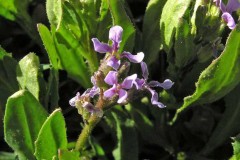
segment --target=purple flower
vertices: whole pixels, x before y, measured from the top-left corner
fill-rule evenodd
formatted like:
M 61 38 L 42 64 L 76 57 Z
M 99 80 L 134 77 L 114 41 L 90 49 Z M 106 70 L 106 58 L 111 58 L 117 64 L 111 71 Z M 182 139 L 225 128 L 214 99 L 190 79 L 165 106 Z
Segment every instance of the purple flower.
M 103 111 L 93 106 L 93 104 L 88 102 L 86 102 L 83 104 L 83 108 L 90 113 L 92 114 L 90 115 L 95 115 L 99 117 L 102 117 L 103 115 Z
M 133 83 L 137 77 L 137 76 L 138 75 L 134 74 L 125 78 L 121 84 L 118 83 L 118 76 L 116 71 L 110 71 L 107 75 L 104 80 L 107 84 L 111 85 L 112 87 L 104 92 L 104 96 L 108 98 L 110 98 L 114 96 L 114 95 L 118 95 L 119 97 L 117 103 L 121 103 L 125 101 L 127 97 L 127 91 L 124 89 L 128 89 L 132 88 L 133 84 Z
M 110 66 L 116 70 L 119 68 L 120 64 L 120 60 L 117 58 L 119 53 L 118 52 L 122 38 L 122 34 L 123 30 L 122 27 L 118 26 L 114 26 L 110 28 L 109 35 L 109 40 L 113 41 L 112 42 L 112 45 L 109 45 L 105 43 L 100 42 L 97 38 L 92 38 L 93 46 L 94 44 L 94 49 L 96 52 L 103 53 L 110 53 L 111 56 L 108 58 L 107 65 Z M 120 56 L 120 58 L 126 57 L 130 61 L 134 63 L 139 63 L 143 60 L 144 56 L 145 55 L 141 52 L 136 55 L 132 55 L 131 53 L 127 52 L 123 52 Z
M 214 0 L 214 1 L 218 7 L 219 7 L 223 14 L 222 15 L 223 20 L 227 23 L 227 25 L 230 29 L 234 29 L 236 25 L 234 20 L 231 14 L 232 14 L 232 12 L 236 11 L 240 8 L 240 4 L 239 0 L 229 0 L 226 6 L 222 1 L 223 0 Z
M 77 106 L 76 105 L 76 101 L 80 100 L 81 97 L 79 92 L 78 91 L 75 97 L 74 97 L 69 100 L 69 104 L 73 107 Z
M 92 98 L 96 95 L 100 93 L 100 91 L 99 87 L 96 86 L 96 81 L 94 77 L 92 75 L 91 79 L 91 83 L 92 81 L 93 86 L 92 88 L 88 88 L 81 96 L 79 92 L 77 92 L 76 96 L 71 99 L 70 98 L 69 104 L 74 107 L 76 106 L 76 102 L 90 97 Z
M 145 62 L 141 62 L 141 66 L 143 79 L 141 79 L 137 78 L 134 83 L 137 89 L 146 89 L 150 92 L 152 96 L 151 98 L 151 102 L 152 104 L 157 106 L 161 108 L 162 108 L 166 107 L 160 102 L 158 102 L 158 93 L 154 90 L 151 88 L 156 87 L 162 87 L 164 89 L 170 89 L 174 83 L 171 80 L 167 79 L 162 83 L 161 83 L 157 81 L 153 81 L 147 82 L 149 74 L 147 66 Z

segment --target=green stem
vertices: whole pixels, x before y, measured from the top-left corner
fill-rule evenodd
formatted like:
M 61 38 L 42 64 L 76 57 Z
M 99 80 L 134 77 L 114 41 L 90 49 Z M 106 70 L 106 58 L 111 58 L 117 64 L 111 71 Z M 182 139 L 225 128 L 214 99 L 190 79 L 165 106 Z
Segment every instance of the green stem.
M 90 135 L 93 129 L 99 121 L 100 121 L 101 117 L 96 117 L 98 116 L 95 115 L 91 116 L 88 122 L 89 123 L 86 123 L 80 134 L 76 143 L 75 150 L 77 150 L 81 152 L 84 148 L 87 142 L 88 138 Z

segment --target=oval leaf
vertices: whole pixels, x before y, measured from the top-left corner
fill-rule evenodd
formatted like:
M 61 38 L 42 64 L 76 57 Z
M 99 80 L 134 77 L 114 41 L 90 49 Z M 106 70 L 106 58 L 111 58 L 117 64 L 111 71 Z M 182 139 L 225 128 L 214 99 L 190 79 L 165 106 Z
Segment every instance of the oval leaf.
M 174 37 L 176 30 L 176 28 L 178 28 L 180 24 L 179 23 L 183 17 L 185 13 L 191 2 L 191 0 L 168 0 L 165 5 L 162 12 L 160 23 L 160 32 L 162 37 L 161 38 L 163 45 L 164 49 L 168 52 L 171 48 L 173 44 L 172 38 Z
M 46 3 L 46 10 L 48 19 L 51 25 L 53 25 L 58 28 L 58 26 L 60 23 L 62 16 L 62 4 L 61 0 L 47 0 Z
M 40 88 L 41 88 L 40 83 L 40 81 L 43 82 L 43 76 L 40 71 L 39 68 L 40 65 L 38 57 L 33 53 L 30 53 L 22 59 L 21 59 L 19 63 L 19 67 L 17 69 L 17 79 L 20 85 L 21 89 L 26 89 L 30 92 L 35 96 L 35 98 L 39 100 Z
M 34 159 L 34 143 L 37 138 L 38 133 L 42 125 L 47 117 L 47 113 L 40 104 L 30 92 L 23 90 L 17 92 L 10 97 L 7 102 L 5 114 L 4 119 L 4 132 L 5 140 L 9 145 L 18 155 L 20 159 Z
M 60 109 L 56 109 L 47 119 L 44 123 L 39 133 L 39 134 L 35 143 L 35 155 L 38 160 L 47 159 L 52 159 L 53 157 L 58 155 L 58 149 L 67 149 L 67 141 L 66 134 L 65 121 Z

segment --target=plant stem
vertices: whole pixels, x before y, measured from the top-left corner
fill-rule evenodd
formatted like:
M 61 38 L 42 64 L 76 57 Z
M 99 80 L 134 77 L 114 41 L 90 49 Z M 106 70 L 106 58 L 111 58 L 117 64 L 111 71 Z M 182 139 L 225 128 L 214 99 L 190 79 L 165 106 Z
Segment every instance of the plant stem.
M 93 129 L 100 120 L 102 118 L 95 115 L 92 115 L 88 121 L 88 124 L 87 122 L 82 130 L 81 134 L 80 134 L 76 143 L 75 150 L 77 150 L 81 152 L 84 148 L 88 139 L 88 138 L 90 135 Z

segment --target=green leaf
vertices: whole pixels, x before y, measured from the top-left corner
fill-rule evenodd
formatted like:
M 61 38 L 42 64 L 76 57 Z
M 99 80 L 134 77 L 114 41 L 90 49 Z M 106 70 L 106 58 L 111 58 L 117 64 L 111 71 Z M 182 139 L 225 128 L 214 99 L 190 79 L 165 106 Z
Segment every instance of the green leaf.
M 47 0 L 46 3 L 46 10 L 48 19 L 51 25 L 54 25 L 57 29 L 59 26 L 60 22 L 62 18 L 62 0 Z
M 16 60 L 12 58 L 10 54 L 6 53 L 6 51 L 0 47 L 0 92 L 0 119 L 2 119 L 3 119 L 4 112 L 6 103 L 8 97 L 18 90 L 18 84 L 16 78 L 16 72 L 17 64 Z M 0 137 L 4 136 L 3 135 L 3 121 L 1 120 L 0 123 Z
M 43 84 L 40 82 L 44 82 L 43 76 L 39 69 L 40 67 L 39 59 L 38 58 L 34 53 L 30 53 L 22 59 L 21 59 L 19 63 L 19 67 L 17 69 L 17 79 L 19 83 L 21 89 L 26 89 L 30 92 L 35 96 L 35 98 L 39 100 L 40 96 L 40 88 L 44 89 L 42 88 L 44 87 L 40 85 Z
M 194 44 L 194 38 L 192 34 L 191 36 L 191 29 L 188 23 L 185 19 L 180 19 L 178 23 L 179 26 L 176 29 L 175 39 L 174 48 L 175 54 L 174 65 L 179 68 L 183 68 L 184 67 L 191 62 L 196 55 L 195 49 L 196 47 Z
M 18 85 L 16 77 L 16 71 L 17 65 L 18 65 L 16 60 L 12 58 L 10 54 L 6 53 L 7 52 L 0 47 L 0 91 L 1 89 L 0 96 L 0 109 L 4 110 L 6 102 L 8 97 L 17 91 L 18 91 Z
M 203 1 L 201 0 L 196 0 L 194 7 L 193 15 L 192 15 L 191 19 L 191 23 L 192 27 L 191 32 L 192 34 L 196 34 L 197 30 L 196 23 L 196 19 L 198 8 L 201 7 Z
M 49 57 L 51 63 L 53 67 L 53 68 L 58 69 L 58 68 L 61 69 L 62 67 L 60 65 L 59 59 L 55 47 L 51 33 L 48 29 L 47 27 L 42 24 L 38 24 L 37 27 L 44 45 Z
M 34 154 L 34 143 L 37 138 L 39 132 L 42 125 L 47 117 L 47 113 L 40 104 L 30 92 L 24 90 L 20 90 L 14 94 L 8 99 L 4 118 L 4 132 L 5 140 L 8 144 L 18 155 L 20 160 L 27 159 L 35 159 Z
M 134 127 L 134 121 L 128 118 L 125 117 L 127 116 L 123 114 L 123 112 L 118 111 L 115 113 L 116 112 L 112 112 L 112 115 L 115 121 L 115 125 L 116 129 L 118 142 L 117 147 L 113 152 L 113 157 L 114 155 L 115 160 L 123 160 L 127 159 L 136 160 L 138 159 L 138 148 L 137 133 L 135 128 Z
M 191 0 L 177 0 L 179 1 L 173 0 L 168 0 L 163 8 L 163 9 L 160 21 L 160 30 L 162 43 L 165 51 L 168 52 L 169 52 L 173 44 L 173 39 L 175 36 L 176 31 L 180 25 L 181 24 L 180 22 L 185 14 L 191 2 Z
M 37 139 L 35 143 L 35 155 L 38 160 L 47 159 L 52 159 L 53 157 L 58 155 L 58 149 L 67 149 L 67 139 L 66 134 L 65 121 L 60 109 L 56 109 L 46 120 L 42 126 L 42 127 L 38 135 Z
M 63 150 L 59 150 L 58 156 L 59 160 L 80 160 L 79 155 L 81 154 L 77 151 L 73 151 Z
M 51 62 L 53 66 L 56 70 L 59 69 L 63 69 L 67 71 L 69 76 L 70 77 L 78 82 L 82 85 L 87 88 L 91 86 L 90 82 L 89 73 L 90 72 L 85 72 L 88 70 L 86 65 L 80 52 L 77 45 L 75 48 L 67 48 L 66 45 L 59 43 L 55 35 L 55 33 L 52 34 L 48 29 L 48 28 L 41 24 L 39 24 L 38 27 L 39 32 L 49 56 Z M 62 37 L 66 36 L 65 38 L 69 37 L 71 33 L 70 32 L 65 29 L 66 30 L 62 30 L 61 34 L 57 34 Z M 66 33 L 63 33 L 63 31 L 67 31 Z
M 108 0 L 109 4 L 109 8 L 112 16 L 113 21 L 113 25 L 118 25 L 122 27 L 123 29 L 123 36 L 121 44 L 119 51 L 121 52 L 123 49 L 130 52 L 133 50 L 135 38 L 135 29 L 131 21 L 124 8 L 126 8 L 126 7 L 123 0 L 117 0 L 119 1 L 113 0 Z
M 210 103 L 215 101 L 224 96 L 228 93 L 234 88 L 235 88 L 240 81 L 239 77 L 240 73 L 240 40 L 239 42 L 240 34 L 240 30 L 238 25 L 230 34 L 226 44 L 226 47 L 222 54 L 207 67 L 201 74 L 196 85 L 196 89 L 193 95 L 184 98 L 184 103 L 181 108 L 178 109 L 174 119 L 176 121 L 177 115 L 190 106 L 193 105 Z
M 0 159 L 3 160 L 14 160 L 18 157 L 17 156 L 15 153 L 5 152 L 0 152 Z
M 150 0 L 147 6 L 144 17 L 143 26 L 143 51 L 145 54 L 145 61 L 149 64 L 156 60 L 157 55 L 159 52 L 161 44 L 160 33 L 160 25 L 159 23 L 163 7 L 166 2 L 166 0 Z
M 240 85 L 237 86 L 239 87 L 237 87 L 225 97 L 226 107 L 226 109 L 224 113 L 221 117 L 221 119 L 218 124 L 211 136 L 208 142 L 205 146 L 202 152 L 204 153 L 202 154 L 207 154 L 211 152 L 213 150 L 221 145 L 232 136 L 236 136 L 234 135 L 239 132 L 240 128 L 238 121 L 240 116 L 240 98 L 239 100 Z
M 49 106 L 50 110 L 52 111 L 58 106 L 59 94 L 59 88 L 58 90 L 59 84 L 59 78 L 58 71 L 53 68 L 50 69 L 50 74 L 48 80 L 47 89 L 44 101 L 45 103 L 44 107 L 45 106 Z
M 240 135 L 237 135 L 234 139 L 234 143 L 232 143 L 233 148 L 234 152 L 234 153 L 230 160 L 239 160 L 240 158 Z
M 15 19 L 20 17 L 23 16 L 23 17 L 28 15 L 27 10 L 28 5 L 31 0 L 24 0 L 20 1 L 16 0 L 0 0 L 0 15 L 6 18 L 7 19 L 11 20 L 15 20 Z

